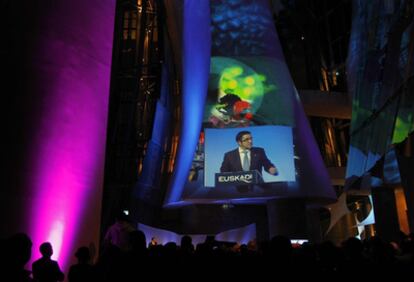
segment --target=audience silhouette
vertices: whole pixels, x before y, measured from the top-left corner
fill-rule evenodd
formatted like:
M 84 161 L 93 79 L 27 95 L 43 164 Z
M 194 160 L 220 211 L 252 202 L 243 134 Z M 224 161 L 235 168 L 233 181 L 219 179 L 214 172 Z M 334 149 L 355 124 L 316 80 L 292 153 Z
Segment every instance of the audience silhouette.
M 349 238 L 338 246 L 329 241 L 318 244 L 306 243 L 302 245 L 292 245 L 289 238 L 282 236 L 275 236 L 270 241 L 258 242 L 254 241 L 241 245 L 230 242 L 224 242 L 215 240 L 214 236 L 208 236 L 203 244 L 198 244 L 195 250 L 190 236 L 186 235 L 182 237 L 180 246 L 173 242 L 147 247 L 145 234 L 138 230 L 133 230 L 124 238 L 129 246 L 128 250 L 123 250 L 113 243 L 104 246 L 96 264 L 91 264 L 91 253 L 88 247 L 82 246 L 75 253 L 78 263 L 71 266 L 68 273 L 68 282 L 99 281 L 105 282 L 116 281 L 139 281 L 143 276 L 143 272 L 148 272 L 153 275 L 162 275 L 161 269 L 167 269 L 185 271 L 189 268 L 204 271 L 208 269 L 209 274 L 216 273 L 220 274 L 224 271 L 229 271 L 234 264 L 240 270 L 255 269 L 254 273 L 266 277 L 277 274 L 284 277 L 282 273 L 293 275 L 298 274 L 297 269 L 308 275 L 324 275 L 319 277 L 354 277 L 361 274 L 376 275 L 386 273 L 409 273 L 414 265 L 414 238 L 413 234 L 402 236 L 398 242 L 386 242 L 377 237 L 372 237 L 363 241 L 356 238 Z M 26 234 L 17 234 L 1 241 L 1 273 L 7 281 L 27 282 L 32 281 L 46 282 L 64 281 L 64 274 L 60 269 L 58 263 L 51 259 L 53 252 L 52 245 L 47 242 L 40 245 L 41 258 L 32 264 L 33 274 L 33 280 L 30 276 L 31 272 L 24 268 L 31 256 L 32 242 Z
M 34 262 L 32 265 L 33 277 L 36 282 L 49 282 L 64 281 L 64 273 L 61 271 L 57 261 L 52 260 L 51 258 L 53 251 L 52 245 L 48 242 L 43 242 L 40 246 L 39 250 L 42 255 L 42 257 Z
M 25 282 L 32 281 L 31 275 L 30 271 L 25 269 L 25 266 L 31 257 L 32 247 L 32 242 L 28 235 L 21 233 L 17 233 L 8 238 L 1 241 L 1 259 L 0 263 L 1 269 L 0 273 L 3 278 L 6 278 L 12 281 Z
M 90 259 L 91 259 L 89 247 L 83 246 L 76 251 L 75 255 L 78 261 L 78 263 L 71 266 L 69 270 L 68 277 L 69 282 L 81 282 L 96 281 L 97 279 L 95 268 L 90 264 Z
M 106 247 L 110 244 L 117 247 L 122 251 L 128 251 L 130 248 L 130 238 L 129 240 L 130 233 L 136 229 L 129 223 L 127 215 L 121 211 L 117 214 L 116 218 L 116 222 L 110 226 L 106 233 L 104 240 Z

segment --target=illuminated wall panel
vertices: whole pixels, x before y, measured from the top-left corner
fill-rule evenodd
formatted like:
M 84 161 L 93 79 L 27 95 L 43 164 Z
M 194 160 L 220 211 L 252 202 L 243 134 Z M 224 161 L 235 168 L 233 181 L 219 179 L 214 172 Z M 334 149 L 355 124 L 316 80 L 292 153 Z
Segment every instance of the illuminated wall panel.
M 84 1 L 76 0 L 69 3 L 65 1 L 40 1 L 32 12 L 36 13 L 36 21 L 30 28 L 34 29 L 30 40 L 28 73 L 31 79 L 27 81 L 30 94 L 35 97 L 36 103 L 30 106 L 34 114 L 30 118 L 30 126 L 26 138 L 30 139 L 25 170 L 21 172 L 25 179 L 25 195 L 28 205 L 24 211 L 26 217 L 30 222 L 30 226 L 24 228 L 33 240 L 33 260 L 40 256 L 38 249 L 40 244 L 45 241 L 51 242 L 54 248 L 54 257 L 66 271 L 77 247 L 91 243 L 98 243 L 107 118 L 115 7 L 115 1 L 100 0 Z

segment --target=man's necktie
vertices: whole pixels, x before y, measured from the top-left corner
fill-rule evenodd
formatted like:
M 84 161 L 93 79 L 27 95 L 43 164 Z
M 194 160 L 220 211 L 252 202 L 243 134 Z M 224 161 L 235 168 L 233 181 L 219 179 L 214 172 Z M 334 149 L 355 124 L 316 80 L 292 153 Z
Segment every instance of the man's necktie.
M 250 165 L 248 155 L 248 150 L 244 150 L 246 151 L 243 151 L 244 156 L 243 157 L 242 167 L 243 171 L 248 171 L 250 169 Z

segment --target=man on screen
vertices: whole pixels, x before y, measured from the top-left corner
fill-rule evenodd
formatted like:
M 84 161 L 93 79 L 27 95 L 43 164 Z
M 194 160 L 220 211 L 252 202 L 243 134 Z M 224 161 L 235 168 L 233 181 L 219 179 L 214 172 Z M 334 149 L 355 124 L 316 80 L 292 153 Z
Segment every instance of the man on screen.
M 236 136 L 236 141 L 239 146 L 237 149 L 225 153 L 224 158 L 220 170 L 222 172 L 233 172 L 255 170 L 259 171 L 261 173 L 263 168 L 270 174 L 275 175 L 279 174 L 274 164 L 273 165 L 267 157 L 263 148 L 257 147 L 253 147 L 253 142 L 251 133 L 248 131 L 240 131 Z

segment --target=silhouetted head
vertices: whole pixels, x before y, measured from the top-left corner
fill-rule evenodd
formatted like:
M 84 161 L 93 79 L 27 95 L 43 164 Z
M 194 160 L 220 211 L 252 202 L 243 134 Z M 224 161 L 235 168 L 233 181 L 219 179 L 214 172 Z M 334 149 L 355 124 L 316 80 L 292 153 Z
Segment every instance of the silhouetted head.
M 134 251 L 142 251 L 146 250 L 146 238 L 145 233 L 140 230 L 135 230 L 129 233 L 131 246 Z
M 284 236 L 278 235 L 276 236 L 275 236 L 271 239 L 270 244 L 271 252 L 278 257 L 282 258 L 282 257 L 286 258 L 290 258 L 290 257 L 292 253 L 293 249 L 290 239 Z
M 90 252 L 88 247 L 84 246 L 79 248 L 78 249 L 75 254 L 75 255 L 80 262 L 86 262 L 90 260 Z
M 45 242 L 41 244 L 39 249 L 41 254 L 42 254 L 43 257 L 51 257 L 53 253 L 53 249 L 51 244 L 49 242 Z
M 343 242 L 343 249 L 347 255 L 353 258 L 353 257 L 362 255 L 363 250 L 363 246 L 362 242 L 359 239 L 352 237 Z
M 4 246 L 3 245 L 5 252 L 1 255 L 4 255 L 5 260 L 12 265 L 12 267 L 18 268 L 20 269 L 24 267 L 24 266 L 29 260 L 31 256 L 32 241 L 26 234 L 22 233 L 18 233 L 13 235 L 9 238 L 3 242 Z
M 186 235 L 184 235 L 181 239 L 181 247 L 186 246 L 192 245 L 192 238 L 190 236 Z

